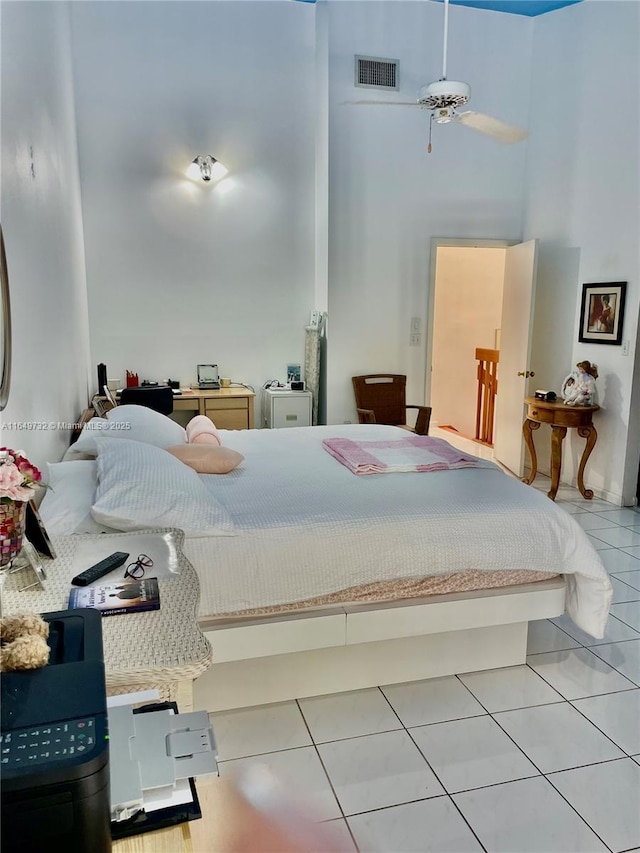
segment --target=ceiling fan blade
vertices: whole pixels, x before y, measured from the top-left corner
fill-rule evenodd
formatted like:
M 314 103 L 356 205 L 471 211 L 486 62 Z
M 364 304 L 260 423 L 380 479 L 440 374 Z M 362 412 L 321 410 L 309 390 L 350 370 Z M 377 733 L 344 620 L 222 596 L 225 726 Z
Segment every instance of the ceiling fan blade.
M 528 135 L 527 131 L 483 114 L 472 111 L 466 111 L 461 113 L 457 113 L 455 117 L 457 121 L 502 143 L 508 144 L 520 142 L 525 139 Z
M 408 106 L 418 107 L 422 106 L 416 101 L 407 102 L 380 100 L 361 100 L 359 101 L 350 101 L 345 103 L 353 105 L 366 105 L 370 104 L 375 105 Z

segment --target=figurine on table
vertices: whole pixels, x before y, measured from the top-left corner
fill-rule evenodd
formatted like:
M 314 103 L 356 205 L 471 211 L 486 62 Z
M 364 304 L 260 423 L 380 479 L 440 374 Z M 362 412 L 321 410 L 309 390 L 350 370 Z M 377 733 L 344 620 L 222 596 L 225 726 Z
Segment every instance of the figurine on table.
M 576 365 L 577 369 L 567 376 L 562 385 L 561 395 L 566 405 L 575 406 L 587 406 L 598 405 L 597 392 L 595 381 L 598 376 L 597 366 L 585 360 Z

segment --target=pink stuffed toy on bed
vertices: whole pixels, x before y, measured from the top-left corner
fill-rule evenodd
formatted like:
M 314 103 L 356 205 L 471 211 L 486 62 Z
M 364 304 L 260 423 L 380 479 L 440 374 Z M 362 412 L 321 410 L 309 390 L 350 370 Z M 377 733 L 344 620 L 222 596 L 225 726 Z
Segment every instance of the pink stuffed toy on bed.
M 207 417 L 203 415 L 198 415 L 191 419 L 186 427 L 187 439 L 189 444 L 206 444 L 219 446 L 221 443 L 219 432 L 212 421 Z

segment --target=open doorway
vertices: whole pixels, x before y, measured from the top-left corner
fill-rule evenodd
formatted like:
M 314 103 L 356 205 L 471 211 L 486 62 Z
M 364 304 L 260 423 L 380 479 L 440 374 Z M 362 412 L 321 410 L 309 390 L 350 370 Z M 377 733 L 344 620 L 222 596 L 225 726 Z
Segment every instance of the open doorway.
M 485 245 L 476 241 L 461 241 L 456 245 L 436 245 L 433 284 L 430 389 L 429 400 L 433 411 L 432 422 L 435 426 L 471 439 L 476 438 L 476 424 L 478 388 L 476 349 L 499 350 L 506 252 L 506 241 L 501 245 Z
M 437 375 L 456 357 L 461 346 L 469 353 L 468 362 L 475 361 L 476 350 L 481 339 L 468 341 L 463 334 L 454 345 L 451 330 L 445 335 L 445 356 L 436 365 L 433 360 L 433 343 L 436 332 L 445 321 L 439 317 L 436 324 L 434 320 L 438 258 L 444 248 L 470 248 L 476 250 L 498 248 L 504 250 L 504 268 L 501 311 L 498 319 L 493 315 L 482 332 L 491 349 L 498 342 L 500 354 L 493 353 L 493 360 L 499 359 L 498 384 L 490 383 L 495 404 L 495 423 L 493 427 L 493 455 L 498 462 L 520 478 L 524 472 L 524 447 L 522 428 L 525 398 L 531 393 L 530 386 L 535 373 L 530 364 L 537 261 L 537 240 L 533 239 L 520 244 L 508 241 L 464 240 L 433 238 L 432 244 L 431 284 L 429 299 L 426 398 L 432 406 L 432 387 Z M 459 390 L 462 373 L 473 382 L 478 373 L 475 363 L 468 365 L 465 359 L 465 366 L 458 365 L 446 383 L 451 388 L 450 397 L 462 400 L 467 414 L 478 410 L 478 383 L 475 379 L 475 393 Z M 450 311 L 456 316 L 469 312 L 459 297 L 450 303 Z M 473 263 L 467 270 L 471 288 L 478 277 L 478 273 Z M 446 425 L 446 413 L 440 412 L 436 415 L 442 424 Z M 474 295 L 483 294 L 487 289 L 476 287 Z M 474 304 L 476 312 L 481 301 L 476 298 Z M 498 341 L 495 329 L 500 329 Z

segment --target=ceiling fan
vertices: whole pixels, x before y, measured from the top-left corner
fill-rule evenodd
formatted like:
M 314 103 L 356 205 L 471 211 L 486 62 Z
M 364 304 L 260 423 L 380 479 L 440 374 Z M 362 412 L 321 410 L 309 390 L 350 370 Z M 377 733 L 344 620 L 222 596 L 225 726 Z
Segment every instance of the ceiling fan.
M 428 153 L 432 152 L 431 135 L 433 122 L 444 124 L 455 121 L 505 144 L 520 142 L 528 136 L 527 131 L 484 114 L 472 111 L 457 112 L 457 109 L 467 103 L 470 97 L 470 88 L 467 83 L 447 80 L 447 51 L 449 0 L 444 0 L 443 66 L 441 79 L 424 86 L 419 90 L 417 100 L 408 102 L 390 101 L 357 101 L 352 103 L 359 104 L 394 105 L 417 107 L 431 111 L 429 131 Z

